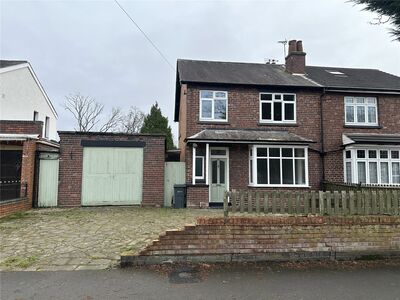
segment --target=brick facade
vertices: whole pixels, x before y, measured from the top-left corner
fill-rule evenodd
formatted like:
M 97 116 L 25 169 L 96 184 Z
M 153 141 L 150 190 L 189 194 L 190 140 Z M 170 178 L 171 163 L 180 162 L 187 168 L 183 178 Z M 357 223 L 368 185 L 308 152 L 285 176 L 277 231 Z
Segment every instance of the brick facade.
M 11 200 L 0 204 L 0 218 L 13 213 L 30 209 L 32 206 L 34 194 L 35 154 L 37 147 L 37 140 L 27 140 L 25 141 L 10 141 L 9 143 L 22 146 L 21 179 L 20 177 L 21 185 L 21 199 Z M 41 137 L 43 122 L 39 121 L 16 121 L 0 120 L 0 133 L 15 134 L 37 134 Z M 7 145 L 7 142 L 1 142 Z
M 41 121 L 24 121 L 4 120 L 0 120 L 0 133 L 17 134 L 38 134 L 40 138 L 42 135 L 43 122 Z
M 356 94 L 325 92 L 320 88 L 307 89 L 303 88 L 266 88 L 250 86 L 226 85 L 212 85 L 188 83 L 181 85 L 179 119 L 179 143 L 181 150 L 181 160 L 186 162 L 186 183 L 192 183 L 192 147 L 186 144 L 185 139 L 205 129 L 234 129 L 285 130 L 315 142 L 310 144 L 308 158 L 309 184 L 310 188 L 316 190 L 320 189 L 323 180 L 343 182 L 343 160 L 342 133 L 385 133 L 400 134 L 400 119 L 398 115 L 400 108 L 400 96 L 395 96 L 364 93 L 359 95 L 365 97 L 376 97 L 378 101 L 378 119 L 379 125 L 375 128 L 349 127 L 344 124 L 344 97 L 350 95 L 357 96 Z M 292 125 L 274 124 L 259 124 L 260 107 L 259 96 L 260 92 L 287 92 L 296 94 L 296 124 Z M 200 105 L 199 93 L 202 89 L 228 91 L 228 119 L 226 123 L 205 122 L 199 121 Z M 248 189 L 249 175 L 248 145 L 234 145 L 224 145 L 229 148 L 230 189 Z M 202 151 L 203 144 L 199 144 L 197 151 Z M 251 189 L 264 190 L 272 189 L 255 187 Z M 277 188 L 294 190 L 300 188 Z M 320 128 L 323 121 L 323 134 Z M 210 144 L 210 147 L 223 145 Z M 198 199 L 198 203 L 203 201 Z
M 62 207 L 81 206 L 81 200 L 82 169 L 83 165 L 83 148 L 81 145 L 81 140 L 114 141 L 142 141 L 146 143 L 144 150 L 143 187 L 142 206 L 163 206 L 164 198 L 164 179 L 165 143 L 165 137 L 156 135 L 139 135 L 117 134 L 83 133 L 65 132 L 59 132 L 60 140 L 60 159 L 59 176 L 60 178 L 58 196 L 58 205 Z
M 278 261 L 338 259 L 351 259 L 374 255 L 385 257 L 394 256 L 400 257 L 400 218 L 396 216 L 362 216 L 350 217 L 310 216 L 289 216 L 271 217 L 233 217 L 227 218 L 219 217 L 209 218 L 205 217 L 197 219 L 197 224 L 188 226 L 181 230 L 169 230 L 136 256 L 122 256 L 121 261 L 122 266 L 158 263 L 162 261 L 169 260 L 176 262 L 188 261 L 195 262 L 230 262 L 253 261 Z
M 328 94 L 323 97 L 324 142 L 325 162 L 325 179 L 329 181 L 344 182 L 343 159 L 342 134 L 349 133 L 364 133 L 387 134 L 400 134 L 400 119 L 399 115 L 400 109 L 400 96 L 381 95 L 371 94 L 360 94 L 357 96 L 368 97 L 376 97 L 378 102 L 378 126 L 370 128 L 366 128 L 361 126 L 345 126 L 344 97 L 350 94 L 331 93 L 333 94 Z

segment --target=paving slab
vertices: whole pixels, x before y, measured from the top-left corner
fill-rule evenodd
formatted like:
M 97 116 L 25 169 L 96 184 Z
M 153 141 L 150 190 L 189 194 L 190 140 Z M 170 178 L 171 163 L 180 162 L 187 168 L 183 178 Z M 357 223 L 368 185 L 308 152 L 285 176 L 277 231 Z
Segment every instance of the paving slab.
M 27 270 L 31 271 L 42 270 L 58 270 L 105 269 L 119 265 L 120 253 L 124 251 L 138 251 L 150 243 L 166 230 L 176 229 L 195 222 L 196 218 L 202 216 L 214 216 L 223 214 L 221 210 L 201 209 L 183 209 L 124 207 L 91 207 L 93 208 L 43 209 L 37 209 L 29 211 L 18 218 L 13 217 L 0 219 L 0 271 Z

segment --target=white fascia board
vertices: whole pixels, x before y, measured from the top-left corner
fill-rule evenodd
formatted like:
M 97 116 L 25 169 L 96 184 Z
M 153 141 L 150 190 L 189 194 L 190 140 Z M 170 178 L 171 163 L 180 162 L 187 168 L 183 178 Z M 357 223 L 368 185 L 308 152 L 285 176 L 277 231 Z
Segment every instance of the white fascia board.
M 34 140 L 38 139 L 39 134 L 7 134 L 4 133 L 0 134 L 0 141 L 17 141 Z

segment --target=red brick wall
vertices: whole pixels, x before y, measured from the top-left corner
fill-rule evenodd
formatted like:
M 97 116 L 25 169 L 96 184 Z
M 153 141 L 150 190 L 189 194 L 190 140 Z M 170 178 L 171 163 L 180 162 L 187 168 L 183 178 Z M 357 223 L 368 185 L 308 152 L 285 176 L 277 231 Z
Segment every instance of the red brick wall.
M 209 89 L 211 87 L 190 85 L 182 88 L 181 95 L 185 94 L 184 100 L 185 104 L 181 105 L 179 127 L 180 132 L 181 160 L 186 162 L 186 182 L 192 183 L 192 149 L 184 143 L 184 139 L 205 129 L 213 128 L 230 129 L 228 128 L 247 129 L 285 130 L 299 135 L 303 137 L 315 141 L 310 145 L 309 154 L 309 183 L 312 189 L 319 189 L 322 175 L 321 159 L 319 153 L 321 145 L 320 142 L 320 96 L 319 92 L 296 91 L 296 112 L 297 124 L 293 126 L 271 125 L 259 124 L 259 93 L 267 90 L 250 87 L 212 87 L 211 89 L 228 91 L 228 123 L 222 124 L 199 121 L 199 93 L 201 89 Z M 244 189 L 248 187 L 249 180 L 248 161 L 248 145 L 224 145 L 229 147 L 230 189 Z M 268 188 L 255 188 L 261 190 L 268 190 Z
M 345 126 L 344 97 L 349 94 L 326 94 L 323 99 L 324 139 L 324 149 L 327 153 L 325 157 L 325 176 L 326 180 L 331 181 L 344 182 L 343 163 L 342 140 L 342 133 L 364 133 L 387 134 L 400 134 L 400 96 L 385 96 L 370 94 L 361 94 L 359 95 L 365 97 L 369 96 L 378 98 L 378 120 L 379 126 L 375 128 L 355 127 L 351 127 Z
M 207 256 L 212 260 L 217 261 L 222 257 L 226 261 L 267 260 L 327 259 L 351 258 L 374 254 L 387 255 L 400 254 L 400 218 L 396 216 L 362 216 L 349 218 L 345 217 L 311 216 L 307 217 L 295 216 L 268 217 L 229 217 L 199 218 L 196 225 L 187 226 L 182 230 L 169 230 L 150 245 L 140 252 L 139 256 L 133 257 L 133 263 L 157 262 L 156 256 L 167 257 L 174 261 L 195 259 L 200 256 L 202 261 L 207 261 Z
M 25 195 L 25 183 L 27 184 L 26 195 L 23 199 L 12 201 L 5 203 L 0 204 L 0 217 L 1 217 L 20 211 L 26 210 L 32 208 L 33 195 L 34 185 L 35 155 L 36 147 L 36 140 L 28 140 L 23 143 L 22 161 L 21 163 L 22 167 L 21 172 L 21 196 Z
M 22 121 L 4 120 L 0 120 L 0 133 L 4 133 L 25 134 L 38 134 L 40 138 L 42 134 L 43 121 Z
M 213 128 L 227 129 L 231 128 L 244 129 L 287 130 L 313 141 L 309 149 L 309 182 L 312 189 L 319 189 L 322 178 L 322 159 L 320 153 L 322 146 L 321 142 L 320 91 L 292 90 L 297 95 L 296 102 L 296 110 L 297 122 L 296 126 L 270 125 L 259 124 L 259 93 L 268 90 L 252 87 L 217 86 L 195 85 L 191 84 L 181 88 L 181 95 L 186 95 L 180 99 L 182 103 L 180 110 L 179 121 L 181 156 L 181 160 L 186 162 L 186 181 L 191 184 L 192 168 L 192 161 L 191 147 L 188 147 L 184 141 L 187 137 L 194 135 L 204 129 Z M 400 110 L 400 98 L 396 96 L 387 96 L 367 94 L 361 96 L 375 96 L 378 100 L 378 114 L 379 128 L 365 128 L 355 127 L 349 128 L 344 126 L 344 97 L 348 94 L 332 93 L 326 93 L 323 98 L 324 141 L 325 159 L 325 179 L 333 181 L 343 181 L 342 133 L 356 132 L 361 133 L 400 133 L 400 119 L 398 115 Z M 228 123 L 222 124 L 199 121 L 199 93 L 200 89 L 228 90 Z M 230 189 L 247 188 L 248 180 L 248 150 L 247 146 L 230 146 Z M 272 91 L 280 92 L 279 88 Z
M 208 207 L 209 203 L 209 189 L 208 185 L 188 185 L 187 188 L 187 207 L 190 208 L 204 208 Z
M 123 141 L 127 140 L 136 141 L 143 141 L 147 143 L 144 149 L 143 191 L 142 206 L 163 206 L 164 196 L 164 172 L 165 150 L 165 137 L 154 135 L 136 135 L 114 134 L 75 133 L 63 132 L 59 132 L 60 140 L 60 169 L 59 174 L 60 180 L 59 185 L 58 204 L 63 207 L 72 206 L 81 206 L 81 193 L 83 153 L 83 148 L 81 145 L 81 140 L 104 140 Z

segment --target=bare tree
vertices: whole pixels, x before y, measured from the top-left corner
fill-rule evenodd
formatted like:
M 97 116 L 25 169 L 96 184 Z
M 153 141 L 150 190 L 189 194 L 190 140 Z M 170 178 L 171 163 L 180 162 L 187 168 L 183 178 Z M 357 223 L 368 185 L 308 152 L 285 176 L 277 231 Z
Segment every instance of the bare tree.
M 85 132 L 94 130 L 101 120 L 101 116 L 104 109 L 104 105 L 97 102 L 94 98 L 77 93 L 66 96 L 66 100 L 63 106 L 65 110 L 71 112 L 75 119 L 77 123 L 77 127 L 74 129 Z M 122 119 L 122 114 L 120 108 L 113 108 L 111 113 L 104 124 L 100 126 L 99 131 L 104 132 L 112 131 L 116 129 L 119 125 Z
M 138 133 L 142 127 L 145 116 L 145 114 L 140 110 L 136 107 L 131 106 L 127 114 L 122 118 L 121 127 L 121 131 L 132 134 L 133 133 Z
M 100 127 L 99 131 L 102 132 L 113 132 L 118 131 L 118 128 L 122 122 L 124 118 L 124 116 L 123 116 L 120 108 L 112 108 L 112 112 L 111 113 L 107 119 L 107 121 Z

